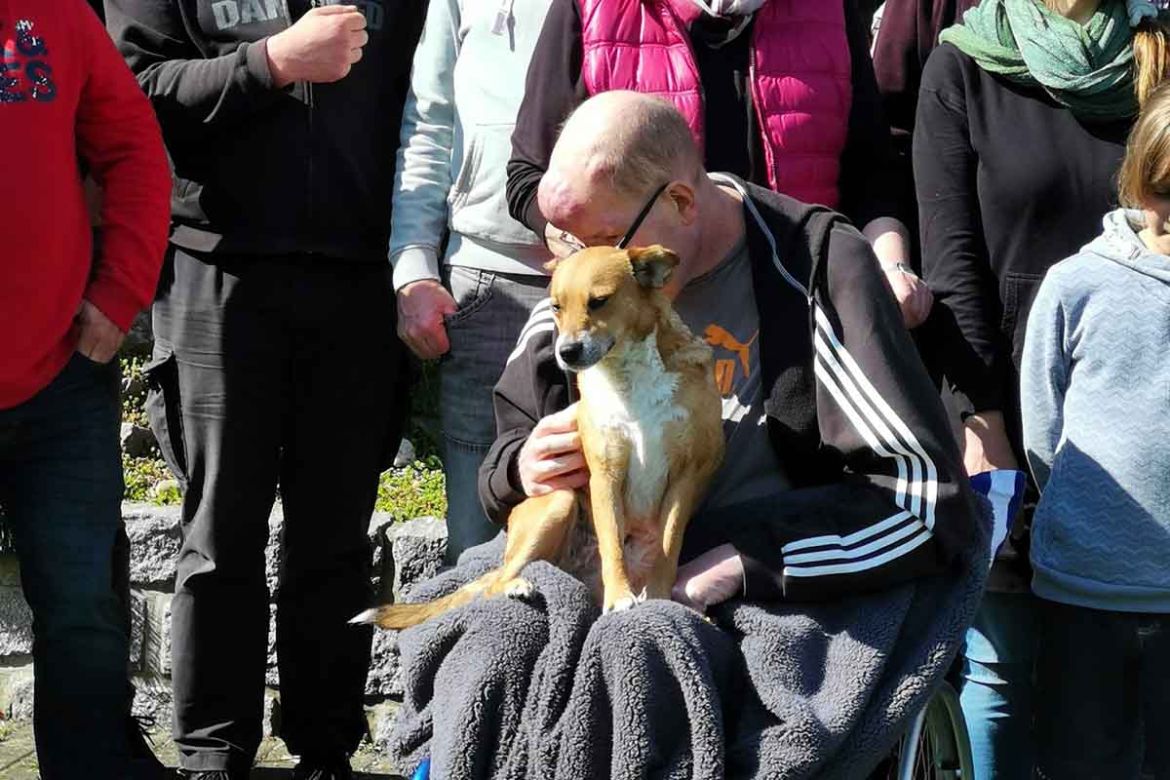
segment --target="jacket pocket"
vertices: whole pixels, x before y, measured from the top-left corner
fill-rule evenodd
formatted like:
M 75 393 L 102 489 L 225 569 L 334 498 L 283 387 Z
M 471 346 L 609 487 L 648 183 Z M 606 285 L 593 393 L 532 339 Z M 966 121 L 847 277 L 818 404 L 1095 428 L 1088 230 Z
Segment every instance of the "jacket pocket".
M 1028 317 L 1036 294 L 1043 279 L 1043 274 L 1008 272 L 1005 277 L 1004 302 L 1001 329 L 1002 333 L 1011 339 L 1013 364 L 1018 371 L 1020 365 Z
M 447 199 L 452 213 L 461 209 L 468 199 L 472 184 L 475 178 L 481 152 L 481 136 L 473 129 L 468 139 L 467 145 L 463 152 L 460 167 Z
M 185 493 L 187 482 L 187 456 L 183 431 L 177 359 L 170 348 L 156 343 L 152 360 L 142 369 L 148 390 L 145 406 L 148 418 L 164 459 Z
M 540 243 L 535 234 L 509 216 L 506 196 L 507 164 L 512 152 L 511 139 L 514 122 L 476 124 L 469 127 L 467 144 L 460 169 L 449 198 L 451 230 L 467 237 L 514 245 L 534 245 Z

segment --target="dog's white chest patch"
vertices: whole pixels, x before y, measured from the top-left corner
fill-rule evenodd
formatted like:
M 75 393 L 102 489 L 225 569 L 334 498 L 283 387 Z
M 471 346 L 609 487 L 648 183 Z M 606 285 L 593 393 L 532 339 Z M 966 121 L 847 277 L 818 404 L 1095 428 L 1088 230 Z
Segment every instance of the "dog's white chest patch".
M 580 380 L 583 395 L 587 397 L 590 414 L 595 424 L 610 436 L 619 436 L 629 444 L 629 455 L 625 499 L 627 513 L 631 516 L 644 516 L 657 511 L 669 474 L 669 461 L 665 439 L 667 423 L 685 418 L 685 412 L 674 400 L 680 376 L 666 370 L 658 350 L 656 331 L 644 340 L 626 346 L 621 354 L 581 373 Z

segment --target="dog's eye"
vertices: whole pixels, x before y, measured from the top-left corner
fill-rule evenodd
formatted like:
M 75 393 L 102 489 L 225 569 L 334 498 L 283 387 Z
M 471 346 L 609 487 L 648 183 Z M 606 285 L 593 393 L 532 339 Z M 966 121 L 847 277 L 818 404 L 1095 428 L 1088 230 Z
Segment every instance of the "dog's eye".
M 551 310 L 554 314 L 559 313 L 561 308 L 558 303 L 552 302 L 550 305 Z
M 603 297 L 591 297 L 588 302 L 588 309 L 591 311 L 596 311 L 605 305 L 609 301 L 609 296 L 605 296 Z

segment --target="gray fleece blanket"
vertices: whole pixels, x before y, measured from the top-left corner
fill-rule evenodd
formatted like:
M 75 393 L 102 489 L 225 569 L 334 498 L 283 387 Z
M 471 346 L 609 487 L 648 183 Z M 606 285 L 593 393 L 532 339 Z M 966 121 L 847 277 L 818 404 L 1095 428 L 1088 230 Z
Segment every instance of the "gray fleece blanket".
M 820 605 L 729 603 L 713 611 L 713 625 L 679 604 L 654 600 L 627 611 L 601 616 L 584 585 L 547 563 L 534 563 L 524 572 L 539 592 L 527 602 L 503 598 L 476 602 L 402 633 L 399 639 L 405 689 L 403 706 L 391 738 L 392 757 L 406 770 L 431 755 L 431 778 L 459 780 L 474 778 L 593 780 L 600 778 L 856 778 L 866 776 L 893 747 L 948 668 L 978 605 L 987 567 L 987 555 L 976 552 L 962 570 L 868 595 Z M 455 568 L 413 589 L 409 600 L 427 600 L 450 591 L 498 564 L 503 538 L 466 552 Z

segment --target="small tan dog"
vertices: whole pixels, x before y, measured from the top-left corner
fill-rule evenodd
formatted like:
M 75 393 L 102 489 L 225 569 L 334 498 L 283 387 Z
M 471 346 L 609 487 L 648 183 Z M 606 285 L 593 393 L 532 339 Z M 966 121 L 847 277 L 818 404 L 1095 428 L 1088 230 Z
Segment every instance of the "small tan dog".
M 400 629 L 417 624 L 480 596 L 508 595 L 525 598 L 533 588 L 519 573 L 534 560 L 547 560 L 593 586 L 605 611 L 628 609 L 645 598 L 670 598 L 685 528 L 724 456 L 720 397 L 715 385 L 712 350 L 685 326 L 661 290 L 679 261 L 676 255 L 658 245 L 643 249 L 588 248 L 556 264 L 551 286 L 551 298 L 558 334 L 555 350 L 560 367 L 579 376 L 578 428 L 590 476 L 588 493 L 565 490 L 526 500 L 510 512 L 503 565 L 443 598 L 427 603 L 386 605 L 360 614 L 353 623 L 373 622 L 386 629 Z M 601 590 L 596 587 L 597 557 L 600 561 Z

